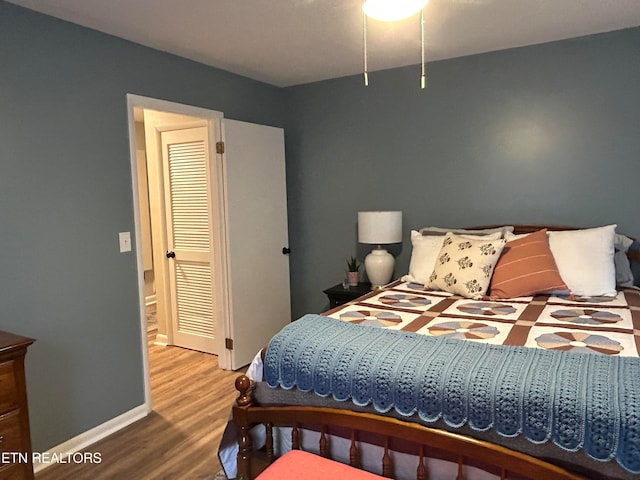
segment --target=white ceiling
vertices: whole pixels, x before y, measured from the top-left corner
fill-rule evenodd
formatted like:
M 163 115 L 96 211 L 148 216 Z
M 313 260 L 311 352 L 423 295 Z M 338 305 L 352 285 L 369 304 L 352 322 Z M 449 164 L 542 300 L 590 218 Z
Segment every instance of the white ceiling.
M 363 42 L 361 0 L 8 0 L 13 3 L 138 43 L 278 86 L 288 86 L 361 73 L 363 67 L 362 50 Z M 425 9 L 426 62 L 513 47 L 535 44 L 640 25 L 640 0 L 431 0 Z M 394 23 L 368 20 L 369 71 L 420 63 L 420 35 L 419 14 L 409 19 Z

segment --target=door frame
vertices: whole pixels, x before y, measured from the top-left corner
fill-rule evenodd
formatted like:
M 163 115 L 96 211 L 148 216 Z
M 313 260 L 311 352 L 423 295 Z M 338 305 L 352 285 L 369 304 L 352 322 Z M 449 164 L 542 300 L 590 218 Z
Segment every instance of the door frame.
M 221 140 L 221 133 L 220 122 L 224 116 L 222 112 L 128 93 L 126 95 L 127 105 L 131 176 L 134 213 L 134 232 L 139 305 L 139 309 L 145 405 L 148 414 L 152 409 L 149 360 L 147 334 L 145 297 L 144 292 L 144 269 L 142 255 L 142 240 L 136 147 L 136 138 L 134 108 L 150 109 L 202 118 L 207 120 L 211 142 L 212 152 L 211 158 L 215 160 L 216 195 L 214 208 L 218 211 L 213 213 L 218 216 L 220 226 L 219 230 L 213 239 L 214 245 L 223 247 L 215 249 L 219 257 L 215 262 L 222 270 L 218 276 L 217 290 L 220 307 L 225 319 L 228 317 L 227 280 L 226 225 L 226 210 L 224 206 L 224 178 L 223 163 L 220 155 L 215 152 L 215 143 Z M 230 368 L 231 358 L 228 350 L 224 349 L 218 354 L 218 363 L 221 368 Z M 226 320 L 221 322 L 224 330 L 217 334 L 222 338 L 228 337 L 229 322 Z M 154 271 L 159 267 L 161 271 L 165 269 L 161 266 L 154 265 Z

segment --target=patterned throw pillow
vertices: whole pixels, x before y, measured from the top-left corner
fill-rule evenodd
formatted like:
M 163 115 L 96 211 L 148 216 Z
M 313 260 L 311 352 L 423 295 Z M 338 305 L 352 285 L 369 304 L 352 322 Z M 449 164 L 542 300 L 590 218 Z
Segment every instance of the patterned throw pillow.
M 497 299 L 513 298 L 555 291 L 562 291 L 569 293 L 568 288 L 560 275 L 550 248 L 546 228 L 520 238 L 507 242 L 502 255 L 495 267 L 490 286 L 490 299 Z
M 416 282 L 422 284 L 427 284 L 430 276 L 433 271 L 436 261 L 443 244 L 445 233 L 441 236 L 423 235 L 419 232 L 414 230 L 411 231 L 412 253 L 409 268 L 409 273 L 401 278 L 404 281 Z M 501 234 L 498 232 L 484 236 L 470 235 L 462 235 L 463 237 L 473 239 L 496 239 L 501 238 Z
M 488 288 L 494 268 L 507 241 L 503 239 L 485 240 L 474 240 L 448 232 L 445 238 L 427 287 L 433 289 L 442 290 L 469 298 L 479 299 L 483 297 Z

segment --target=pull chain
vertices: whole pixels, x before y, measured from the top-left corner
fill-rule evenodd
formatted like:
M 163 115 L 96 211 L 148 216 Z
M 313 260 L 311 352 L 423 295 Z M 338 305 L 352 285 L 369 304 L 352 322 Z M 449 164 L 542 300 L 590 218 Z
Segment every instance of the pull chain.
M 424 8 L 421 12 L 421 69 L 420 88 L 423 89 L 426 87 L 425 60 L 425 51 L 424 28 Z
M 365 86 L 369 86 L 368 77 L 368 70 L 367 37 L 367 15 L 363 11 L 363 42 L 364 48 L 363 46 L 364 64 L 364 82 Z

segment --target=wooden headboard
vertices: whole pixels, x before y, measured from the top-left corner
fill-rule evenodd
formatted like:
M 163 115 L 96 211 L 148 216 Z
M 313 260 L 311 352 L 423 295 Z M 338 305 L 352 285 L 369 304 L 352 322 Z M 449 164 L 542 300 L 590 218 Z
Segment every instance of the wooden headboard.
M 572 230 L 576 230 L 583 227 L 579 227 L 556 225 L 524 224 L 515 224 L 513 234 L 526 234 L 535 232 L 544 229 L 551 231 Z M 640 250 L 632 249 L 627 250 L 627 256 L 631 261 L 640 262 Z M 499 228 L 505 225 L 486 225 L 470 227 L 465 227 L 467 228 L 476 230 L 498 228 Z M 636 238 L 628 237 L 634 240 Z

